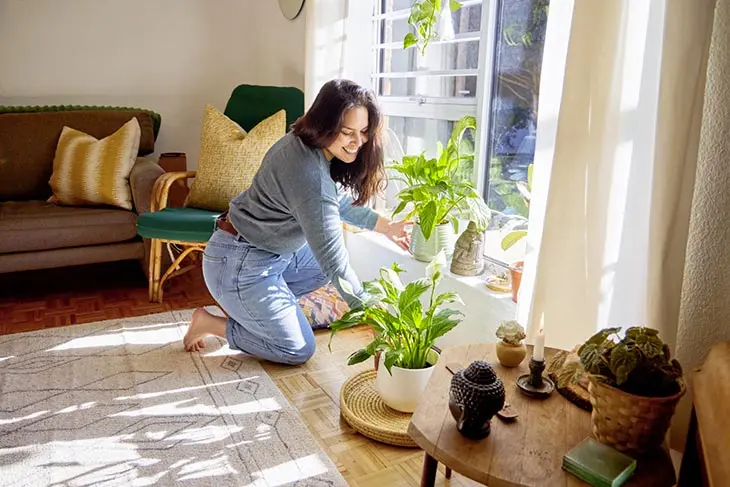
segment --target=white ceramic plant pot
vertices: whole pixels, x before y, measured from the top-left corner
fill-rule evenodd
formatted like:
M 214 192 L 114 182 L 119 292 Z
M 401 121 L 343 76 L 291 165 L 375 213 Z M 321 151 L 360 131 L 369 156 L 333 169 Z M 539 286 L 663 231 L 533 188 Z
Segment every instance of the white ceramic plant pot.
M 453 255 L 456 239 L 452 223 L 445 223 L 436 226 L 430 238 L 426 240 L 421 231 L 420 225 L 416 224 L 413 226 L 410 249 L 415 258 L 420 261 L 427 262 L 431 262 L 436 255 L 443 249 L 447 260 Z
M 391 374 L 381 361 L 382 354 L 378 359 L 379 363 L 376 378 L 376 390 L 385 404 L 395 410 L 407 413 L 414 412 L 419 403 L 428 382 L 434 370 L 434 366 L 438 359 L 438 354 L 432 349 L 429 358 L 430 367 L 420 369 L 406 369 L 395 366 L 391 367 Z

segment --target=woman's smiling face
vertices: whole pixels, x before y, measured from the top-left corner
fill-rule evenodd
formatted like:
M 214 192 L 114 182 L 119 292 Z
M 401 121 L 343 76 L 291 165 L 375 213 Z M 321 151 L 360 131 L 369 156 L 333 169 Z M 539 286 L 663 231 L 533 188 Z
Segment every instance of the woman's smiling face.
M 350 163 L 354 162 L 360 149 L 368 141 L 368 133 L 369 127 L 368 112 L 365 107 L 356 107 L 347 110 L 344 115 L 342 125 L 338 134 L 334 141 L 324 149 L 324 153 L 329 161 L 334 157 L 345 163 Z

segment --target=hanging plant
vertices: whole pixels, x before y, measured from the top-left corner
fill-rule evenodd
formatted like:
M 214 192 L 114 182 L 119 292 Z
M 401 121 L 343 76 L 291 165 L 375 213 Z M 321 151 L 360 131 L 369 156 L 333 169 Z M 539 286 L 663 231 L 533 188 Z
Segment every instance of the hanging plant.
M 442 0 L 422 0 L 413 2 L 408 22 L 415 32 L 409 32 L 405 37 L 403 43 L 403 48 L 407 49 L 413 46 L 417 46 L 422 55 L 425 55 L 426 48 L 431 41 L 438 39 L 438 34 L 435 32 L 439 14 L 442 7 Z M 461 3 L 455 0 L 444 0 L 449 2 L 449 8 L 451 12 L 456 11 L 462 7 Z

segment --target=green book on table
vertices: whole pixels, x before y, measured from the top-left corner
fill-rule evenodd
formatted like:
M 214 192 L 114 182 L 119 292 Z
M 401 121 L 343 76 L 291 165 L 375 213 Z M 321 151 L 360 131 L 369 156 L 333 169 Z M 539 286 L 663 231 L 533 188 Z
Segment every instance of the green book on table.
M 636 460 L 609 446 L 598 442 L 593 437 L 588 437 L 565 454 L 563 458 L 563 468 L 570 473 L 580 478 L 590 484 L 597 487 L 617 487 L 623 484 L 634 473 L 636 466 Z

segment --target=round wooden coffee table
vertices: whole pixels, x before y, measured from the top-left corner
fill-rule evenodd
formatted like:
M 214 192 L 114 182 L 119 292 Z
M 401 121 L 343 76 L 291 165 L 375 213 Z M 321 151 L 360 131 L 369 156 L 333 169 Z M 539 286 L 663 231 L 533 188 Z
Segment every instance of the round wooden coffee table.
M 448 348 L 444 349 L 418 408 L 413 415 L 407 432 L 425 452 L 421 486 L 433 486 L 439 461 L 447 466 L 447 476 L 452 470 L 490 487 L 543 486 L 580 486 L 588 485 L 562 469 L 562 460 L 565 453 L 591 434 L 590 414 L 568 401 L 556 391 L 544 399 L 529 398 L 520 392 L 515 383 L 518 377 L 529 372 L 527 364 L 532 352 L 529 346 L 527 357 L 520 366 L 510 369 L 501 366 L 497 360 L 495 345 L 484 343 Z M 452 374 L 445 365 L 457 363 L 464 367 L 476 360 L 486 360 L 491 364 L 504 383 L 507 400 L 520 415 L 515 422 L 507 423 L 495 417 L 491 420 L 491 433 L 486 439 L 470 440 L 460 434 L 448 407 L 449 390 Z M 675 484 L 675 473 L 666 447 L 653 455 L 639 459 L 635 473 L 625 486 L 671 486 Z M 545 348 L 546 361 L 557 350 Z

